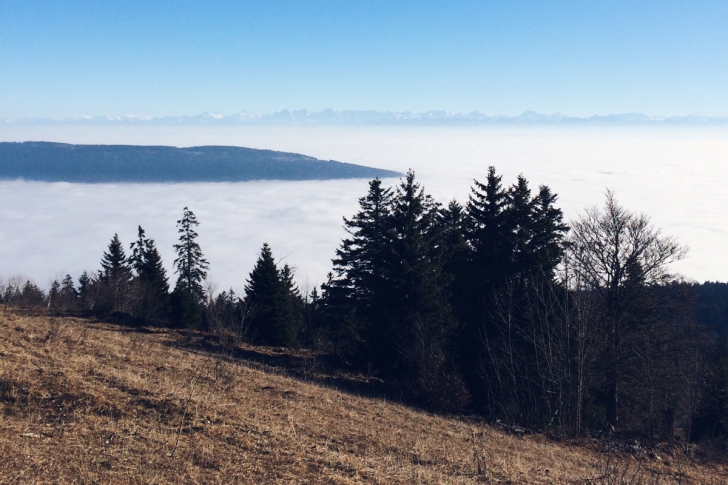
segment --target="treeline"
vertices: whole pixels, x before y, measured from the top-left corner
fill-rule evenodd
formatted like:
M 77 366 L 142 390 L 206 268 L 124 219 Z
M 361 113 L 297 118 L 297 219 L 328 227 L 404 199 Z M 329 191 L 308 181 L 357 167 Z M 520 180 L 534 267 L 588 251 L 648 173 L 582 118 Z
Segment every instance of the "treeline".
M 111 241 L 96 274 L 83 273 L 76 284 L 70 276 L 53 284 L 47 295 L 31 282 L 8 284 L 2 295 L 5 304 L 87 312 L 106 317 L 126 318 L 144 323 L 209 330 L 229 340 L 283 347 L 306 347 L 328 354 L 337 365 L 351 367 L 383 379 L 390 396 L 430 409 L 447 412 L 468 411 L 564 437 L 599 432 L 666 440 L 683 439 L 728 444 L 728 340 L 716 335 L 727 328 L 728 286 L 720 283 L 688 284 L 670 272 L 670 264 L 683 258 L 688 250 L 650 224 L 649 217 L 627 211 L 608 193 L 603 207 L 589 209 L 568 226 L 557 204 L 557 197 L 546 185 L 533 192 L 522 175 L 509 187 L 491 166 L 483 183 L 475 181 L 466 204 L 451 201 L 445 207 L 426 194 L 411 171 L 394 187 L 385 187 L 379 178 L 371 181 L 357 213 L 343 221 L 348 235 L 336 251 L 332 270 L 322 286 L 303 293 L 295 284 L 293 268 L 276 263 L 270 247 L 265 243 L 240 295 L 231 289 L 215 295 L 203 286 L 209 266 L 196 240 L 197 219 L 186 207 L 178 224 L 179 237 L 174 264 L 177 281 L 172 289 L 155 244 L 140 227 L 127 255 L 117 235 Z

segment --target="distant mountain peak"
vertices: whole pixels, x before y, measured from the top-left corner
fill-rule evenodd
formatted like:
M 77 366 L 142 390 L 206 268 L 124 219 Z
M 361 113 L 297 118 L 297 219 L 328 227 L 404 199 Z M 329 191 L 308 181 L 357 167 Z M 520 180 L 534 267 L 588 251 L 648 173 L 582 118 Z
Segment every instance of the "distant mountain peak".
M 306 109 L 293 109 L 285 108 L 269 114 L 257 115 L 244 110 L 230 115 L 206 112 L 196 115 L 166 116 L 158 117 L 137 115 L 113 116 L 84 116 L 72 118 L 51 119 L 47 118 L 24 118 L 0 120 L 3 124 L 137 124 L 160 125 L 512 125 L 516 124 L 605 125 L 634 124 L 728 124 L 728 116 L 714 117 L 697 114 L 667 117 L 663 116 L 651 116 L 641 113 L 616 113 L 583 117 L 572 117 L 561 113 L 545 114 L 530 109 L 514 116 L 498 115 L 487 115 L 476 110 L 466 113 L 453 112 L 445 110 L 432 110 L 414 113 L 410 111 L 340 110 L 329 108 L 317 112 Z

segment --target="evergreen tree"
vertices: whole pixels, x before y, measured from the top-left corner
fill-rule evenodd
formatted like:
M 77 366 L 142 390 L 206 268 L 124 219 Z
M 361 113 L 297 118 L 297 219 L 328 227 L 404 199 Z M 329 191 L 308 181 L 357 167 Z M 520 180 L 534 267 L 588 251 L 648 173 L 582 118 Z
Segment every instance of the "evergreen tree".
M 148 283 L 151 288 L 153 294 L 157 300 L 164 300 L 169 292 L 169 286 L 167 274 L 162 262 L 161 256 L 156 247 L 154 240 L 149 239 L 147 243 L 144 254 L 145 262 L 143 270 L 140 276 Z
M 126 256 L 121 241 L 116 233 L 108 246 L 108 251 L 104 252 L 102 257 L 101 264 L 102 268 L 99 274 L 101 279 L 107 282 L 116 281 L 121 282 L 128 281 L 131 276 Z
M 197 327 L 203 324 L 202 306 L 205 296 L 202 282 L 206 277 L 209 264 L 205 259 L 199 245 L 196 240 L 198 233 L 193 229 L 199 224 L 193 212 L 184 207 L 183 218 L 177 221 L 179 237 L 179 243 L 174 245 L 177 256 L 174 263 L 178 277 L 171 299 L 174 318 L 181 324 L 188 327 Z
M 131 253 L 129 257 L 128 262 L 132 269 L 136 272 L 137 276 L 141 276 L 145 270 L 145 251 L 148 241 L 148 240 L 145 236 L 145 230 L 140 226 L 138 226 L 138 233 L 137 240 L 130 245 Z
M 468 299 L 469 293 L 465 276 L 469 268 L 470 248 L 467 238 L 469 225 L 469 221 L 463 206 L 453 199 L 441 213 L 441 219 L 440 223 L 443 234 L 443 271 L 447 276 L 448 282 L 447 286 L 448 298 L 452 305 L 454 311 L 472 304 Z
M 27 279 L 19 295 L 18 302 L 22 308 L 37 308 L 44 305 L 46 298 L 45 293 L 34 283 Z
M 458 387 L 459 380 L 447 359 L 449 339 L 455 326 L 445 291 L 449 279 L 443 269 L 449 249 L 444 220 L 445 214 L 437 203 L 415 182 L 415 173 L 410 170 L 393 193 L 390 189 L 383 189 L 379 180 L 371 181 L 368 195 L 360 199 L 360 211 L 351 219 L 345 219 L 345 227 L 349 235 L 342 243 L 333 262 L 335 273 L 323 287 L 322 307 L 327 319 L 334 324 L 335 348 L 347 341 L 338 337 L 351 335 L 352 324 L 357 330 L 356 335 L 362 339 L 359 359 L 362 364 L 373 364 L 378 371 L 399 381 L 409 398 L 442 409 L 447 407 L 444 402 L 434 402 L 435 396 L 462 395 L 457 389 L 444 390 L 451 383 Z M 462 404 L 462 398 L 450 401 Z
M 54 280 L 51 285 L 48 295 L 48 303 L 47 305 L 49 309 L 59 310 L 60 305 L 60 292 L 61 286 L 58 280 Z
M 494 167 L 490 166 L 487 173 L 486 182 L 482 183 L 475 180 L 466 206 L 467 250 L 466 263 L 460 266 L 460 271 L 454 274 L 457 292 L 453 292 L 454 311 L 460 323 L 459 354 L 460 364 L 467 382 L 476 401 L 482 402 L 486 393 L 482 386 L 481 372 L 477 369 L 482 359 L 482 340 L 488 326 L 488 319 L 494 291 L 503 281 L 509 255 L 508 242 L 512 240 L 508 230 L 505 212 L 507 208 L 508 195 L 502 184 L 502 177 L 497 174 Z
M 78 292 L 79 302 L 83 310 L 90 310 L 93 306 L 91 296 L 91 290 L 92 280 L 87 271 L 84 271 L 78 279 Z
M 534 229 L 534 202 L 531 197 L 531 192 L 527 180 L 520 174 L 515 184 L 511 186 L 507 192 L 507 203 L 504 212 L 506 235 L 508 236 L 504 250 L 505 277 L 515 277 L 522 281 L 528 278 L 531 269 L 534 263 L 531 251 L 531 245 Z
M 343 290 L 342 295 L 360 310 L 370 310 L 374 292 L 380 285 L 381 274 L 378 272 L 390 251 L 390 229 L 392 205 L 392 191 L 388 188 L 383 188 L 381 180 L 375 179 L 370 181 L 368 195 L 359 199 L 360 211 L 351 219 L 344 218 L 344 227 L 349 236 L 343 240 L 336 252 L 336 257 L 333 261 L 335 275 L 328 284 L 330 288 L 335 286 Z
M 470 254 L 465 269 L 455 274 L 462 296 L 453 298 L 459 318 L 463 323 L 459 352 L 463 368 L 468 370 L 466 377 L 478 401 L 484 404 L 487 396 L 490 409 L 511 407 L 514 412 L 519 412 L 520 402 L 527 402 L 534 393 L 528 390 L 538 379 L 538 370 L 533 364 L 536 360 L 532 341 L 534 319 L 532 314 L 535 288 L 554 286 L 554 271 L 563 256 L 564 246 L 563 239 L 568 228 L 563 222 L 562 212 L 553 205 L 557 197 L 545 186 L 540 187 L 538 195 L 533 197 L 526 178 L 519 174 L 516 182 L 506 190 L 493 167 L 489 167 L 486 184 L 475 182 L 468 205 L 469 228 L 468 239 Z M 529 393 L 527 398 L 515 395 L 524 389 Z M 510 386 L 502 385 L 504 376 L 508 377 Z
M 391 250 L 386 265 L 379 269 L 386 277 L 382 298 L 387 308 L 384 321 L 389 321 L 389 328 L 377 329 L 378 335 L 398 346 L 401 350 L 412 345 L 413 328 L 408 328 L 415 324 L 422 326 L 417 332 L 423 332 L 421 338 L 439 347 L 440 340 L 453 328 L 449 305 L 444 297 L 443 288 L 448 281 L 443 272 L 444 240 L 440 218 L 440 207 L 431 196 L 427 195 L 416 181 L 414 172 L 410 170 L 395 191 L 391 220 Z M 379 341 L 380 348 L 384 347 L 385 342 Z M 396 334 L 389 334 L 393 329 Z M 388 358 L 396 358 L 395 354 Z
M 344 227 L 348 235 L 336 251 L 336 256 L 333 260 L 333 271 L 322 286 L 321 306 L 323 311 L 323 318 L 333 340 L 334 354 L 338 357 L 352 357 L 357 353 L 360 358 L 368 359 L 367 355 L 361 355 L 360 342 L 379 319 L 384 309 L 381 299 L 384 291 L 384 266 L 391 250 L 391 236 L 390 232 L 393 190 L 382 186 L 381 180 L 375 179 L 370 181 L 367 195 L 359 199 L 359 212 L 350 219 L 344 218 Z M 373 341 L 368 348 L 376 347 Z
M 290 301 L 296 333 L 303 327 L 304 312 L 305 302 L 300 290 L 294 281 L 294 269 L 286 263 L 280 271 L 280 276 L 286 288 L 286 292 Z
M 284 274 L 278 269 L 269 246 L 266 242 L 262 248 L 258 259 L 247 281 L 245 288 L 247 306 L 251 309 L 252 313 L 250 328 L 251 341 L 256 344 L 292 347 L 296 344 L 296 331 L 291 300 L 291 290 Z
M 300 299 L 301 295 L 299 290 L 293 279 L 294 275 L 294 270 L 287 263 L 280 271 L 281 278 L 285 285 L 287 292 L 292 298 L 296 299 Z
M 78 293 L 74 285 L 73 279 L 68 273 L 63 280 L 61 284 L 60 293 L 60 298 L 62 306 L 66 309 L 73 309 L 76 307 L 78 298 Z
M 563 222 L 563 212 L 554 205 L 558 197 L 552 193 L 549 187 L 541 185 L 538 194 L 534 200 L 534 221 L 533 228 L 532 251 L 536 256 L 536 264 L 543 269 L 545 274 L 551 275 L 563 259 L 565 248 L 564 239 L 571 228 Z
M 507 207 L 508 195 L 501 185 L 502 177 L 496 174 L 495 167 L 489 167 L 485 185 L 475 180 L 467 206 L 470 227 L 468 239 L 472 248 L 470 270 L 467 276 L 469 286 L 474 293 L 470 301 L 482 302 L 488 300 L 493 287 L 504 273 L 506 263 L 509 258 L 508 242 L 512 240 L 510 236 L 505 212 Z
M 139 313 L 145 318 L 159 319 L 164 318 L 169 309 L 169 282 L 160 255 L 156 247 L 154 240 L 146 238 L 144 229 L 139 225 L 137 241 L 131 244 L 132 253 L 128 261 L 137 274 L 136 283 L 140 298 L 139 305 Z
M 101 285 L 101 306 L 98 310 L 102 312 L 112 312 L 119 311 L 128 313 L 130 283 L 132 275 L 122 244 L 116 233 L 110 243 L 107 251 L 103 254 L 101 262 L 102 268 L 99 273 L 99 278 Z
M 303 301 L 302 322 L 302 339 L 306 347 L 311 348 L 315 346 L 315 343 L 320 341 L 321 335 L 320 333 L 322 321 L 321 308 L 321 301 L 318 289 L 315 286 Z
M 183 214 L 183 218 L 177 221 L 179 237 L 179 243 L 174 245 L 177 256 L 174 263 L 178 277 L 177 287 L 180 287 L 191 293 L 200 303 L 204 298 L 204 290 L 201 283 L 207 276 L 207 271 L 209 264 L 204 257 L 200 247 L 196 240 L 198 234 L 194 229 L 199 224 L 194 213 L 185 206 Z

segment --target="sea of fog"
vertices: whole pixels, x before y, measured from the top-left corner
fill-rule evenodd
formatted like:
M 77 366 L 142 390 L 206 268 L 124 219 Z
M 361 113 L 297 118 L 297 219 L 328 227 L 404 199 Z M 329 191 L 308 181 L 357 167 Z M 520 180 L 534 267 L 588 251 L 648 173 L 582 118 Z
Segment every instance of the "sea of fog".
M 607 188 L 614 190 L 620 203 L 629 209 L 650 215 L 655 226 L 690 247 L 689 257 L 674 267 L 688 279 L 728 281 L 728 127 L 186 127 L 132 126 L 0 125 L 0 141 L 52 141 L 74 143 L 165 145 L 231 145 L 296 152 L 320 158 L 362 164 L 404 172 L 411 167 L 427 191 L 444 203 L 453 198 L 465 202 L 473 179 L 483 179 L 488 166 L 493 164 L 509 185 L 520 172 L 530 181 L 533 189 L 544 183 L 556 192 L 567 219 L 575 218 L 588 206 L 601 205 Z M 187 205 L 199 219 L 199 242 L 210 263 L 210 279 L 219 290 L 231 287 L 241 291 L 263 241 L 271 244 L 276 257 L 296 267 L 299 285 L 309 288 L 324 281 L 335 249 L 344 234 L 341 218 L 356 213 L 357 199 L 366 193 L 368 180 L 334 180 L 330 181 L 152 184 L 83 184 L 0 181 L 0 276 L 6 279 L 23 274 L 45 287 L 55 278 L 96 270 L 111 237 L 117 232 L 127 248 L 140 224 L 155 239 L 171 275 L 176 237 L 175 223 Z M 395 185 L 398 179 L 387 179 L 385 183 Z

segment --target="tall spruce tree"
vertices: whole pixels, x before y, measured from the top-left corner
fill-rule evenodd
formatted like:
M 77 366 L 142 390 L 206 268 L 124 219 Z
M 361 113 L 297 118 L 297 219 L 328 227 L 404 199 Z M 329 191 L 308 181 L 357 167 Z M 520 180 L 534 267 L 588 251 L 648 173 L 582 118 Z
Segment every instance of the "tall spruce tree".
M 136 273 L 136 284 L 139 297 L 139 312 L 142 317 L 148 319 L 163 319 L 169 311 L 169 287 L 168 278 L 159 253 L 153 240 L 146 237 L 144 229 L 139 225 L 137 241 L 131 244 L 131 255 L 129 259 L 129 263 Z
M 535 263 L 544 270 L 544 273 L 551 276 L 563 258 L 565 250 L 564 240 L 570 229 L 568 225 L 563 222 L 563 211 L 554 205 L 558 197 L 546 185 L 540 185 L 538 194 L 534 199 L 534 216 L 532 246 L 532 250 L 535 255 Z
M 443 270 L 449 280 L 447 287 L 449 300 L 453 308 L 453 312 L 457 315 L 457 310 L 472 304 L 468 298 L 469 294 L 466 277 L 470 262 L 470 246 L 467 239 L 469 224 L 469 220 L 464 207 L 454 199 L 441 212 L 441 225 L 444 238 L 443 247 Z
M 502 185 L 502 180 L 493 167 L 489 167 L 485 184 L 475 181 L 468 205 L 469 230 L 468 234 L 469 262 L 456 278 L 464 296 L 453 298 L 458 316 L 464 324 L 460 340 L 460 353 L 463 368 L 468 370 L 467 379 L 478 401 L 484 404 L 487 399 L 491 410 L 511 406 L 517 413 L 518 403 L 528 401 L 518 396 L 505 396 L 501 392 L 514 393 L 523 389 L 513 383 L 518 379 L 527 387 L 537 380 L 537 370 L 533 366 L 533 346 L 528 336 L 533 334 L 533 318 L 529 316 L 533 299 L 533 287 L 554 284 L 554 272 L 563 255 L 564 247 L 563 239 L 568 228 L 563 222 L 562 212 L 554 206 L 557 197 L 545 186 L 540 187 L 538 195 L 533 197 L 526 178 L 519 175 L 516 182 L 506 190 Z M 505 374 L 510 380 L 511 386 L 501 386 Z M 507 303 L 508 316 L 502 314 Z
M 132 275 L 123 246 L 117 234 L 115 234 L 109 244 L 107 251 L 103 253 L 101 264 L 102 269 L 99 272 L 100 305 L 95 308 L 101 312 L 121 312 L 128 313 L 129 292 Z
M 381 300 L 385 290 L 383 269 L 391 249 L 391 235 L 392 189 L 383 187 L 381 179 L 370 180 L 367 194 L 359 199 L 359 212 L 350 219 L 344 218 L 344 227 L 348 235 L 342 242 L 333 261 L 333 270 L 322 287 L 321 304 L 323 319 L 333 342 L 333 352 L 338 358 L 371 360 L 362 346 L 372 348 L 376 346 L 372 343 L 361 342 L 367 339 L 366 333 L 379 321 L 382 313 L 385 309 Z
M 359 199 L 359 212 L 350 219 L 344 218 L 344 227 L 349 236 L 343 240 L 340 247 L 336 251 L 336 257 L 333 261 L 334 273 L 330 286 L 337 286 L 360 311 L 370 309 L 374 292 L 380 285 L 381 274 L 379 271 L 390 250 L 390 231 L 392 204 L 392 189 L 382 187 L 381 179 L 375 179 L 369 182 L 369 190 L 366 196 Z
M 475 180 L 466 206 L 467 230 L 466 236 L 468 248 L 467 263 L 460 266 L 460 271 L 454 275 L 458 292 L 453 293 L 454 310 L 460 322 L 459 354 L 460 364 L 472 393 L 477 401 L 482 401 L 483 397 L 482 380 L 478 369 L 482 351 L 481 341 L 486 328 L 493 294 L 498 284 L 502 282 L 509 253 L 507 242 L 511 240 L 508 230 L 505 212 L 508 201 L 507 193 L 502 184 L 502 176 L 498 175 L 491 165 L 488 169 L 485 184 Z
M 145 231 L 141 226 L 138 226 L 138 231 L 137 240 L 130 245 L 131 253 L 128 259 L 128 262 L 132 269 L 136 272 L 137 276 L 141 276 L 145 268 L 145 259 L 144 255 L 146 246 L 148 241 Z
M 194 229 L 199 224 L 194 213 L 186 207 L 183 209 L 183 217 L 177 223 L 179 238 L 179 243 L 174 245 L 177 256 L 174 263 L 178 277 L 178 281 L 177 286 L 182 286 L 200 301 L 204 300 L 204 290 L 202 286 L 202 282 L 207 276 L 208 262 L 204 257 L 200 247 L 196 240 L 198 234 Z
M 103 253 L 101 263 L 102 268 L 99 273 L 100 278 L 104 281 L 118 280 L 120 279 L 126 281 L 131 277 L 127 259 L 121 241 L 116 233 L 109 244 L 107 251 Z
M 440 348 L 443 336 L 451 329 L 453 320 L 443 290 L 446 279 L 443 270 L 445 247 L 439 205 L 416 183 L 414 172 L 410 171 L 392 195 L 391 189 L 384 189 L 378 179 L 371 181 L 367 196 L 360 199 L 360 211 L 351 219 L 345 219 L 345 227 L 350 236 L 343 241 L 333 262 L 336 277 L 324 286 L 324 301 L 337 297 L 348 304 L 360 328 L 359 334 L 364 340 L 362 360 L 374 364 L 381 372 L 395 374 L 406 372 L 405 360 L 413 361 L 411 354 L 416 345 L 424 343 Z
M 82 310 L 92 310 L 95 304 L 95 300 L 92 296 L 92 290 L 93 280 L 86 270 L 84 271 L 78 279 L 78 293 L 79 303 Z
M 416 318 L 424 333 L 423 338 L 438 342 L 451 328 L 453 323 L 449 305 L 444 297 L 443 288 L 448 282 L 443 272 L 443 262 L 445 247 L 444 235 L 440 223 L 440 207 L 415 180 L 415 173 L 410 170 L 395 191 L 391 221 L 391 251 L 387 266 L 382 268 L 387 276 L 387 282 L 391 323 L 399 334 L 392 339 L 399 347 L 411 344 L 406 335 L 412 335 L 411 322 Z
M 502 186 L 502 177 L 496 174 L 495 168 L 491 166 L 488 170 L 485 184 L 475 181 L 468 201 L 467 208 L 470 229 L 467 237 L 472 248 L 471 263 L 468 277 L 470 289 L 475 292 L 470 300 L 478 302 L 487 301 L 490 291 L 504 272 L 504 268 L 510 252 L 507 244 L 511 239 L 509 232 L 505 213 L 508 201 L 508 193 Z
M 173 245 L 178 257 L 174 261 L 175 268 L 178 278 L 171 298 L 172 302 L 173 317 L 181 324 L 188 327 L 197 327 L 202 325 L 202 306 L 205 295 L 202 282 L 206 277 L 209 264 L 204 257 L 200 247 L 196 240 L 198 234 L 194 229 L 199 224 L 194 213 L 185 207 L 183 211 L 183 216 L 177 223 L 180 243 Z
M 56 310 L 60 309 L 60 295 L 61 285 L 57 279 L 52 282 L 51 287 L 48 294 L 48 300 L 47 307 L 50 309 Z
M 291 347 L 296 345 L 296 332 L 291 295 L 290 280 L 286 279 L 290 272 L 285 274 L 277 268 L 270 246 L 266 242 L 262 248 L 258 259 L 248 278 L 245 288 L 247 307 L 251 309 L 252 315 L 250 322 L 250 337 L 252 342 L 256 344 Z
M 75 287 L 73 279 L 68 273 L 61 283 L 60 296 L 61 304 L 66 310 L 75 309 L 77 305 L 78 297 L 78 293 Z

